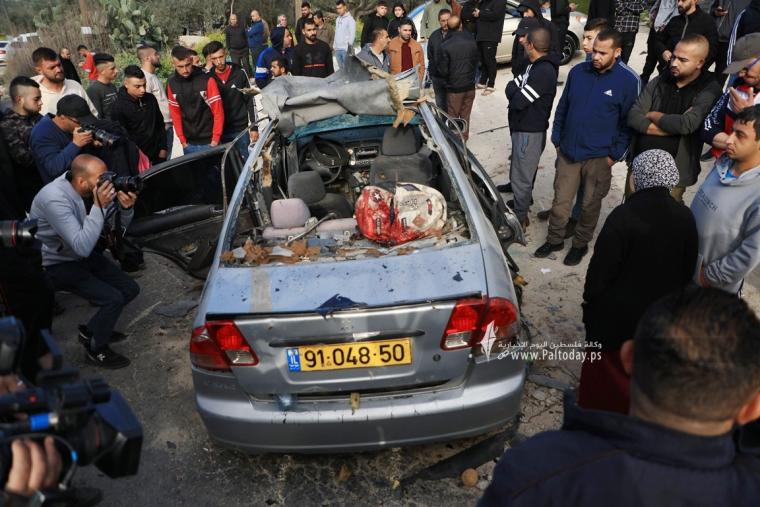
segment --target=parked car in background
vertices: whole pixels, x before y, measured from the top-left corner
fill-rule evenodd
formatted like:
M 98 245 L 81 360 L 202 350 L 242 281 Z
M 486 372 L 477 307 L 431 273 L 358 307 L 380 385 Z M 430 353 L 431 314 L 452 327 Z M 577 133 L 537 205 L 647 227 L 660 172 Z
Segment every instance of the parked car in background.
M 520 2 L 513 0 L 507 0 L 507 11 L 505 18 L 501 43 L 498 45 L 496 58 L 498 63 L 510 63 L 514 38 L 514 32 L 517 28 L 521 17 L 517 9 Z M 580 47 L 580 42 L 583 37 L 583 30 L 588 18 L 586 14 L 573 11 L 570 15 L 570 22 L 563 46 L 561 65 L 568 64 Z M 426 4 L 422 4 L 410 12 L 409 16 L 415 24 L 419 34 L 423 11 Z M 543 18 L 551 19 L 549 8 L 542 8 Z

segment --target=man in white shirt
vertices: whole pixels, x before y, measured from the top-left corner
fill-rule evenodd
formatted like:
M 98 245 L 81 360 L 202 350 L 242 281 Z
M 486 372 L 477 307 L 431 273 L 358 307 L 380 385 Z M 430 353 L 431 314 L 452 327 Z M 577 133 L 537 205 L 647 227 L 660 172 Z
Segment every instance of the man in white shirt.
M 157 100 L 164 120 L 167 137 L 167 146 L 168 150 L 167 159 L 171 158 L 171 151 L 173 143 L 173 129 L 168 100 L 164 86 L 155 73 L 157 69 L 161 66 L 160 55 L 155 48 L 148 46 L 140 46 L 137 51 L 137 55 L 146 80 L 146 92 L 151 93 Z
M 58 100 L 67 95 L 77 95 L 85 99 L 93 115 L 97 117 L 97 111 L 80 84 L 73 80 L 65 79 L 60 59 L 57 53 L 49 48 L 41 47 L 32 52 L 32 59 L 38 75 L 33 78 L 40 86 L 42 105 L 40 113 L 44 115 L 49 113 L 55 115 L 57 111 Z

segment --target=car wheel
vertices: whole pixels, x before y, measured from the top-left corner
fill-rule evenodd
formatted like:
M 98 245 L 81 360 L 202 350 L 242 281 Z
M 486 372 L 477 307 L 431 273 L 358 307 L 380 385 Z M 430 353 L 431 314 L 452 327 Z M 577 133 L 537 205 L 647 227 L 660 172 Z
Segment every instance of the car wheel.
M 572 36 L 568 32 L 565 36 L 564 44 L 562 50 L 560 65 L 565 65 L 570 62 L 572 58 L 577 50 L 577 44 Z

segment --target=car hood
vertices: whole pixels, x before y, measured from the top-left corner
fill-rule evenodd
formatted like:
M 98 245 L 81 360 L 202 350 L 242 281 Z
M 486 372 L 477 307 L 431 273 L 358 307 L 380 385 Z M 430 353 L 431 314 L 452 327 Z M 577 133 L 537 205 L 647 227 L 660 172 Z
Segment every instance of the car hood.
M 381 307 L 435 300 L 448 300 L 473 294 L 486 293 L 487 289 L 482 253 L 479 245 L 473 242 L 461 246 L 422 250 L 406 255 L 390 256 L 350 261 L 318 262 L 293 265 L 269 265 L 250 267 L 227 267 L 221 265 L 211 273 L 204 292 L 201 311 L 207 315 L 226 315 L 317 312 L 325 314 L 338 309 L 362 307 Z

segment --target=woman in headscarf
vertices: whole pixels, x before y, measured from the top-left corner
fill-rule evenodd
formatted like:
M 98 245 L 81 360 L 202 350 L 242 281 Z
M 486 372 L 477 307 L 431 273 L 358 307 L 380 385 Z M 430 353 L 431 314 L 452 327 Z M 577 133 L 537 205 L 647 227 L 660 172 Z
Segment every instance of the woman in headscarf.
M 621 346 L 627 340 L 633 339 L 638 321 L 644 312 L 654 301 L 688 284 L 692 278 L 696 267 L 698 239 L 695 221 L 689 209 L 672 198 L 670 192 L 679 180 L 679 173 L 672 156 L 664 150 L 656 149 L 643 152 L 633 160 L 631 183 L 633 192 L 626 201 L 611 212 L 597 238 L 586 276 L 583 307 L 583 320 L 586 330 L 587 352 L 599 352 L 601 347 L 601 359 L 591 360 L 589 354 L 583 364 L 577 402 L 581 407 L 627 413 L 629 401 L 629 374 L 624 370 L 620 357 Z
M 398 35 L 398 31 L 402 21 L 407 20 L 407 12 L 402 2 L 396 2 L 393 7 L 393 17 L 388 26 L 388 35 L 391 40 Z M 412 22 L 412 38 L 416 40 L 418 35 L 414 24 Z

